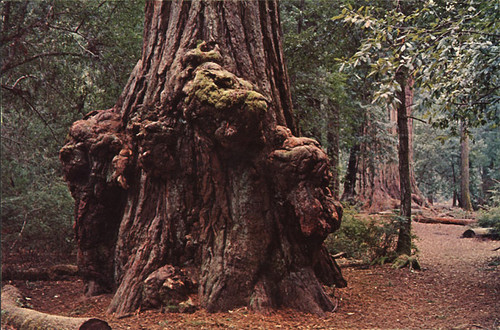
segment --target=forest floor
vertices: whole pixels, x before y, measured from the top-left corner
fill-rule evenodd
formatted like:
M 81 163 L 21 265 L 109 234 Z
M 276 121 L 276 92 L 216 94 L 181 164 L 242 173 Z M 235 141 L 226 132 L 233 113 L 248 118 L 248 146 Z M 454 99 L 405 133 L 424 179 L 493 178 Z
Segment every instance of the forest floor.
M 110 294 L 86 299 L 82 294 L 83 286 L 82 281 L 10 281 L 27 296 L 34 309 L 44 312 L 70 316 L 91 316 L 106 320 L 113 329 L 196 329 L 219 328 L 254 329 L 294 328 L 305 329 L 309 328 L 362 329 L 370 328 L 389 329 L 399 328 L 428 329 L 500 329 L 500 250 L 492 251 L 500 246 L 500 242 L 475 238 L 461 238 L 464 226 L 414 223 L 413 230 L 418 238 L 417 243 L 422 270 L 392 269 L 390 265 L 376 266 L 344 266 L 342 270 L 349 287 L 332 291 L 332 298 L 339 302 L 336 311 L 323 317 L 283 310 L 266 315 L 250 312 L 244 308 L 222 313 L 208 313 L 201 309 L 192 314 L 185 314 L 155 311 L 141 311 L 126 318 L 118 319 L 104 312 L 111 299 Z

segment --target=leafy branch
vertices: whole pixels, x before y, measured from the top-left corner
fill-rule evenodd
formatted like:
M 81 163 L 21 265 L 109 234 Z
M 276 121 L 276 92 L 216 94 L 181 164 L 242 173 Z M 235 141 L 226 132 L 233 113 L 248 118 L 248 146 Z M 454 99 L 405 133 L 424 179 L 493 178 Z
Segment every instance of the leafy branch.
M 400 88 L 395 78 L 396 73 L 404 67 L 414 77 L 416 88 L 428 92 L 419 104 L 425 108 L 444 113 L 449 117 L 460 117 L 473 126 L 484 124 L 484 116 L 500 121 L 498 114 L 498 88 L 500 60 L 500 48 L 496 42 L 499 37 L 493 4 L 468 4 L 464 7 L 459 4 L 436 5 L 432 0 L 427 0 L 405 14 L 396 9 L 388 11 L 373 7 L 361 7 L 355 10 L 350 4 L 343 8 L 342 13 L 331 19 L 341 20 L 346 24 L 359 28 L 365 36 L 357 52 L 351 57 L 343 62 L 341 68 L 350 67 L 354 70 L 363 64 L 369 66 L 370 70 L 368 77 L 373 77 L 376 90 L 373 94 L 373 102 L 397 102 L 397 94 Z M 493 30 L 484 28 L 493 26 Z
M 16 63 L 5 63 L 0 70 L 0 75 L 2 75 L 6 72 L 12 69 L 25 64 L 41 58 L 48 57 L 69 56 L 79 56 L 79 57 L 83 56 L 83 55 L 79 53 L 69 52 L 47 52 L 49 53 L 44 53 L 35 55 L 24 59 L 23 60 Z

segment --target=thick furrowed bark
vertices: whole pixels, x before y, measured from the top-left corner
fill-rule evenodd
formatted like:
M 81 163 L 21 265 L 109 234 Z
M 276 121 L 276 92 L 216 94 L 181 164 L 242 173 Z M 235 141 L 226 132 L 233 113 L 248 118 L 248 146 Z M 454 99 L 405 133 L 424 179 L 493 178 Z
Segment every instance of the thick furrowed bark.
M 258 310 L 287 306 L 320 314 L 333 308 L 318 279 L 330 285 L 346 286 L 335 262 L 322 249 L 322 241 L 340 225 L 341 207 L 333 198 L 329 188 L 328 157 L 315 140 L 294 137 L 286 125 L 293 127 L 288 81 L 283 62 L 276 1 L 192 1 L 188 2 L 147 2 L 143 56 L 133 72 L 128 84 L 114 109 L 91 115 L 87 120 L 75 123 L 70 132 L 70 141 L 60 154 L 77 204 L 87 203 L 86 189 L 97 175 L 88 175 L 77 180 L 73 174 L 82 167 L 78 159 L 92 159 L 85 164 L 86 173 L 97 173 L 106 191 L 115 189 L 121 197 L 113 209 L 114 214 L 120 214 L 120 224 L 111 231 L 115 238 L 113 279 L 118 287 L 108 311 L 122 316 L 149 302 L 143 281 L 166 264 L 182 268 L 197 283 L 201 304 L 211 312 L 245 306 Z M 117 138 L 107 144 L 107 157 L 91 158 L 88 151 L 108 134 Z M 100 217 L 84 222 L 85 217 L 77 217 L 77 226 L 84 228 L 93 221 L 105 221 Z M 100 262 L 87 258 L 86 268 L 99 268 Z M 106 115 L 112 117 L 112 123 L 107 125 L 99 118 Z M 84 245 L 88 242 L 81 238 L 78 245 Z

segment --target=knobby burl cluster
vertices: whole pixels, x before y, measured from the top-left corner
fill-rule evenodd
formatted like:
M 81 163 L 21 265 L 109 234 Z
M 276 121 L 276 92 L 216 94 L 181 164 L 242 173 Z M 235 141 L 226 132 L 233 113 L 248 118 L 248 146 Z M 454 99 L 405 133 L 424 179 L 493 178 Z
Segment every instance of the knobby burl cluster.
M 197 183 L 193 185 L 203 190 L 203 185 L 217 185 L 218 181 L 225 182 L 224 176 L 240 173 L 257 177 L 256 184 L 263 185 L 263 194 L 269 194 L 273 209 L 289 209 L 276 219 L 284 227 L 288 226 L 287 235 L 298 236 L 311 251 L 307 252 L 311 260 L 300 261 L 304 267 L 317 268 L 322 243 L 328 234 L 339 228 L 342 209 L 328 188 L 330 178 L 328 157 L 315 140 L 293 136 L 289 129 L 265 119 L 272 102 L 255 90 L 252 84 L 224 69 L 221 56 L 216 45 L 201 43 L 194 49 L 187 51 L 184 57 L 184 68 L 178 80 L 184 80 L 179 91 L 178 103 L 167 111 L 160 105 L 142 105 L 133 110 L 128 118 L 123 118 L 122 111 L 117 108 L 92 112 L 72 125 L 66 144 L 59 152 L 65 175 L 76 203 L 76 233 L 79 251 L 79 266 L 87 282 L 87 292 L 91 294 L 111 290 L 121 283 L 115 283 L 113 264 L 116 242 L 120 240 L 119 233 L 125 205 L 134 201 L 130 196 L 131 186 L 140 184 L 139 176 L 148 176 L 164 183 L 173 180 Z M 217 220 L 205 218 L 188 233 L 179 239 L 186 248 L 207 249 L 208 240 L 201 234 L 208 231 L 206 227 L 218 227 Z M 218 188 L 208 189 L 210 196 L 194 193 L 198 212 L 208 209 L 223 195 L 230 205 L 238 204 L 238 193 L 228 193 Z M 190 253 L 195 264 L 211 268 L 210 263 L 202 260 L 206 254 L 199 252 Z M 284 245 L 276 247 L 277 254 L 285 258 L 291 252 Z M 154 271 L 170 263 L 175 264 L 174 260 L 161 260 Z M 232 227 L 236 218 L 223 225 L 223 230 L 230 231 Z M 150 304 L 156 299 L 142 298 Z M 207 168 L 211 174 L 211 179 L 206 179 Z M 254 205 L 247 201 L 241 205 Z M 230 218 L 231 213 L 220 216 Z M 289 263 L 294 263 L 294 258 L 290 257 Z M 155 292 L 148 286 L 148 292 Z

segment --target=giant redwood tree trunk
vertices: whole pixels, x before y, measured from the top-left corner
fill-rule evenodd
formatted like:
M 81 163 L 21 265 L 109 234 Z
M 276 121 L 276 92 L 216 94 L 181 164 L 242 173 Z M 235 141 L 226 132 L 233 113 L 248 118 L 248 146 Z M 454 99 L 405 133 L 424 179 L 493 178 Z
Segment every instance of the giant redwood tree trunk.
M 117 290 L 108 311 L 122 316 L 142 306 L 155 306 L 172 302 L 174 296 L 151 297 L 159 292 L 150 285 L 173 274 L 198 287 L 201 305 L 211 311 L 225 310 L 241 306 L 262 310 L 283 306 L 320 314 L 334 307 L 320 284 L 346 286 L 340 271 L 322 244 L 327 235 L 340 226 L 341 208 L 329 189 L 328 158 L 315 140 L 294 137 L 288 79 L 283 59 L 277 1 L 204 1 L 147 1 L 142 57 L 134 69 L 118 103 L 111 109 L 93 112 L 72 125 L 67 143 L 59 154 L 76 204 L 76 231 L 79 251 L 78 262 L 86 283 L 87 294 Z M 183 281 L 172 281 L 165 284 L 172 288 Z

